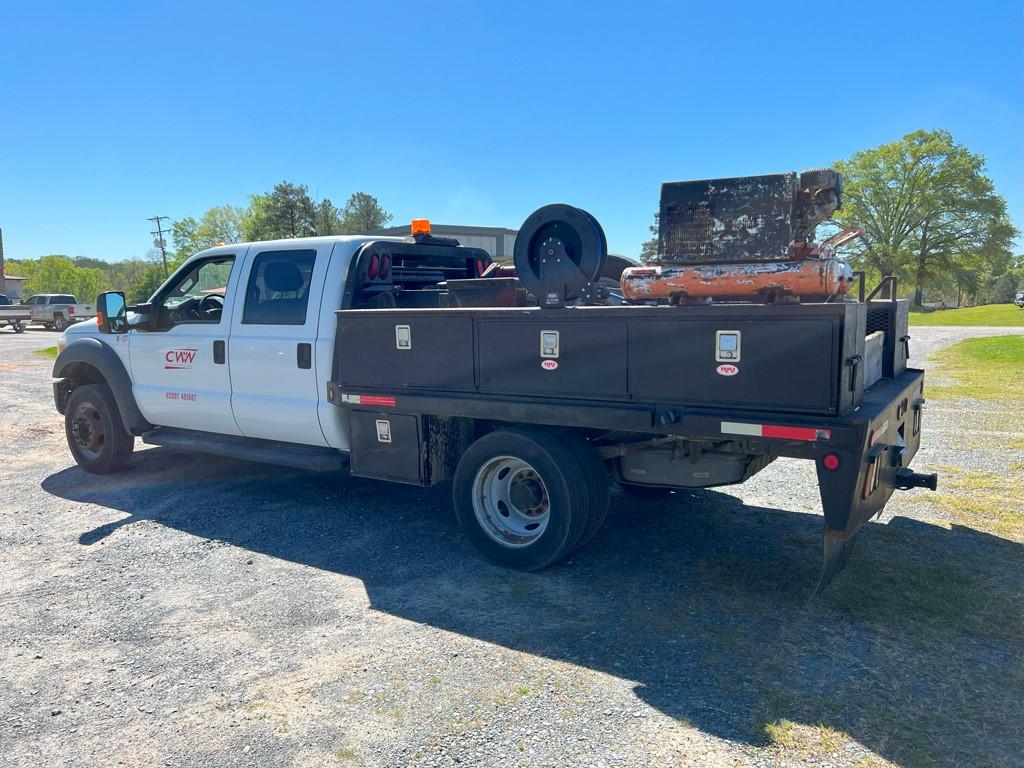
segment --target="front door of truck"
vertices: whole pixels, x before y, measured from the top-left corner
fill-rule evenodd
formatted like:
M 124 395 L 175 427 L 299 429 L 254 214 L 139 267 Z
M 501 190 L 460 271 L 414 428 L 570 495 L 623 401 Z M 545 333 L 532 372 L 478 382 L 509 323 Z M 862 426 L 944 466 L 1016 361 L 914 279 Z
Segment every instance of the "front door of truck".
M 230 319 L 236 300 L 240 254 L 228 250 L 197 260 L 186 266 L 155 296 L 146 329 L 133 328 L 128 335 L 134 395 L 142 414 L 154 425 L 206 431 L 221 434 L 241 434 L 230 409 L 231 386 L 227 360 Z
M 234 305 L 229 360 L 232 384 L 231 407 L 241 432 L 245 436 L 311 445 L 328 445 L 319 424 L 318 405 L 321 379 L 326 382 L 327 374 L 317 374 L 314 354 L 321 300 L 332 243 L 307 243 L 291 246 L 274 244 L 261 250 L 255 245 L 249 250 L 242 273 L 240 298 Z

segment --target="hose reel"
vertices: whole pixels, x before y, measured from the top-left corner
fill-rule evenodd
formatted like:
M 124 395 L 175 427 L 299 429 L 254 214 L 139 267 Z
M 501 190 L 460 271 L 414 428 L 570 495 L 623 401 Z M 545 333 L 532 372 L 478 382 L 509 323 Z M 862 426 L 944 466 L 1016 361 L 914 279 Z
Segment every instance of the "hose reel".
M 565 204 L 551 204 L 538 209 L 525 220 L 516 237 L 513 252 L 514 263 L 517 274 L 523 286 L 536 296 L 541 307 L 561 307 L 575 299 L 589 300 L 594 296 L 596 284 L 607 256 L 607 241 L 602 228 L 595 218 L 584 210 Z

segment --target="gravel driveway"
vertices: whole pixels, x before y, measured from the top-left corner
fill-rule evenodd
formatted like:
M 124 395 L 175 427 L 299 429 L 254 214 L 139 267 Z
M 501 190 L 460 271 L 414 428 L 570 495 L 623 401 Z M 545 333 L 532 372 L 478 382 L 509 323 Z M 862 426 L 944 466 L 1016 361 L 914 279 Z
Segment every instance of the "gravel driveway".
M 425 490 L 339 476 L 323 476 L 140 446 L 127 473 L 100 479 L 77 470 L 64 444 L 62 419 L 53 410 L 48 361 L 32 351 L 56 343 L 56 334 L 32 330 L 0 337 L 0 766 L 379 766 L 888 765 L 1019 765 L 1024 743 L 1019 724 L 1020 690 L 1004 671 L 1022 668 L 1020 643 L 945 627 L 941 645 L 928 640 L 933 614 L 897 582 L 876 593 L 902 617 L 897 625 L 881 622 L 860 594 L 874 564 L 906 561 L 908 580 L 929 562 L 951 559 L 1021 597 L 1021 545 L 970 530 L 951 531 L 916 519 L 915 492 L 891 503 L 883 524 L 870 523 L 851 565 L 819 602 L 806 605 L 819 568 L 821 525 L 812 466 L 779 460 L 743 487 L 673 495 L 667 502 L 639 502 L 615 492 L 608 525 L 570 561 L 534 575 L 513 572 L 481 562 L 456 529 L 447 487 Z M 932 409 L 917 464 L 1005 464 L 1015 457 L 994 445 L 950 457 L 940 439 L 968 416 Z M 1015 333 L 1023 329 L 913 328 L 913 359 L 966 336 Z M 984 694 L 998 719 L 962 723 L 935 704 L 959 698 L 966 709 Z M 765 725 L 776 721 L 813 729 L 820 741 L 811 752 Z

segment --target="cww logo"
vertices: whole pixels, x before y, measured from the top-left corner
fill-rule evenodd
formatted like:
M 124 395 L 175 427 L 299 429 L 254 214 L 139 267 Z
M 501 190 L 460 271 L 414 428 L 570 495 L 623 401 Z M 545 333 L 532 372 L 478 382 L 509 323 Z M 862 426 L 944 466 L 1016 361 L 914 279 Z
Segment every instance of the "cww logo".
M 170 349 L 166 351 L 164 355 L 165 362 L 164 369 L 190 369 L 194 362 L 198 350 L 194 348 L 183 348 L 181 349 Z

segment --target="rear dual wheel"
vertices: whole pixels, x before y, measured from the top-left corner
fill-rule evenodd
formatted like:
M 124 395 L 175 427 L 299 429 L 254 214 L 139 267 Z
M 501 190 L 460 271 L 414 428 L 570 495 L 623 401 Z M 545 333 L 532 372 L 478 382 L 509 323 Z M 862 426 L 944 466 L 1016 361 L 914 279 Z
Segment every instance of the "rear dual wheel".
M 454 507 L 460 526 L 472 543 L 489 558 L 505 565 L 524 570 L 538 570 L 557 561 L 594 535 L 604 520 L 607 510 L 608 488 L 607 475 L 595 451 L 580 438 L 533 428 L 510 428 L 489 433 L 472 444 L 460 459 L 453 482 Z

